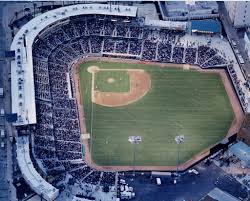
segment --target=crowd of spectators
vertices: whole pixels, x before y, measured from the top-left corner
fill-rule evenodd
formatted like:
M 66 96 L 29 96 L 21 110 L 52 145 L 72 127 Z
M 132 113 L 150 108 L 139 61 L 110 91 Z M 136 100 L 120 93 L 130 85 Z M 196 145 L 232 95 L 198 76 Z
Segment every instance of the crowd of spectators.
M 101 172 L 99 171 L 93 171 L 88 175 L 89 176 L 85 178 L 84 181 L 84 182 L 89 183 L 95 185 L 97 185 L 99 182 L 101 177 L 99 176 L 101 176 Z
M 244 109 L 247 110 L 248 104 L 246 101 L 245 97 L 245 93 L 243 92 L 241 87 L 240 84 L 241 81 L 238 79 L 237 74 L 232 65 L 228 65 L 228 71 L 230 75 L 235 86 L 235 88 L 237 92 L 241 103 Z
M 87 54 L 105 54 L 106 56 L 110 54 L 115 57 L 125 56 L 128 58 L 132 57 L 143 60 L 179 63 L 197 64 L 203 67 L 214 67 L 224 65 L 228 62 L 223 57 L 219 55 L 216 49 L 203 45 L 199 46 L 185 47 L 179 43 L 179 39 L 183 36 L 183 32 L 164 29 L 153 29 L 150 27 L 143 26 L 136 19 L 130 19 L 122 17 L 117 17 L 89 16 L 83 17 L 74 17 L 66 23 L 62 23 L 55 25 L 42 33 L 35 41 L 33 45 L 33 65 L 35 85 L 35 91 L 37 114 L 37 123 L 35 127 L 32 131 L 34 136 L 33 147 L 36 159 L 40 161 L 46 170 L 62 169 L 70 174 L 77 179 L 92 184 L 100 184 L 106 186 L 115 184 L 115 173 L 110 173 L 94 171 L 89 168 L 82 159 L 82 146 L 80 142 L 80 132 L 76 101 L 74 97 L 74 87 L 72 87 L 73 98 L 69 96 L 69 86 L 73 86 L 71 75 L 71 64 L 77 59 Z M 232 76 L 235 76 L 232 71 Z
M 160 43 L 158 47 L 158 58 L 160 62 L 170 62 L 171 58 L 172 45 L 168 43 Z
M 196 62 L 196 58 L 197 50 L 196 48 L 188 47 L 187 49 L 186 47 L 185 56 L 185 63 L 190 64 L 195 64 Z
M 111 172 L 104 172 L 101 179 L 101 185 L 104 186 L 114 186 L 116 177 L 115 173 Z
M 204 68 L 224 65 L 228 62 L 219 54 L 217 50 L 207 45 L 200 45 L 184 47 L 184 45 L 180 43 L 180 39 L 184 34 L 184 32 L 174 30 L 162 29 L 153 29 L 149 27 L 143 26 L 139 23 L 137 19 L 128 19 L 120 17 L 115 18 L 98 16 L 93 17 L 89 16 L 84 17 L 76 17 L 67 23 L 69 24 L 56 25 L 52 32 L 43 34 L 37 42 L 33 49 L 34 56 L 40 60 L 47 60 L 48 56 L 52 57 L 59 64 L 67 64 L 74 59 L 80 57 L 85 54 L 97 53 L 106 55 L 125 54 L 135 55 L 138 59 L 154 61 L 180 63 L 197 64 Z M 50 52 L 54 50 L 52 55 Z
M 156 53 L 157 43 L 153 41 L 149 40 L 145 40 L 144 42 L 142 54 L 142 59 L 144 60 L 155 61 L 156 59 Z
M 178 63 L 179 64 L 184 63 L 183 61 L 184 49 L 183 47 L 179 47 L 177 46 L 173 48 L 172 60 L 174 63 Z
M 92 170 L 91 169 L 91 168 L 87 166 L 84 166 L 82 167 L 68 172 L 74 177 L 72 178 L 77 179 L 75 180 L 80 181 L 84 179 L 85 179 L 86 176 L 90 174 Z
M 223 57 L 219 55 L 217 50 L 209 47 L 209 46 L 202 45 L 198 47 L 198 53 L 197 64 L 202 67 L 206 68 L 220 66 L 225 66 L 225 65 L 227 62 Z

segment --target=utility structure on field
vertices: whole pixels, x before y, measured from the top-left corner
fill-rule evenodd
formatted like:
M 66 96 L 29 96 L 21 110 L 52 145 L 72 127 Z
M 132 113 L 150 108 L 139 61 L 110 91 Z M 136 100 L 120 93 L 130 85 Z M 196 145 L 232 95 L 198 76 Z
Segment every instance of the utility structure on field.
M 133 176 L 135 176 L 135 167 L 136 153 L 136 145 L 142 142 L 142 137 L 140 136 L 129 136 L 128 139 L 129 142 L 134 145 L 133 154 L 133 167 L 134 165 L 133 172 Z
M 179 168 L 179 164 L 180 156 L 179 157 L 180 153 L 180 144 L 184 142 L 184 135 L 177 135 L 175 138 L 175 140 L 177 144 L 177 172 L 176 173 L 178 177 Z

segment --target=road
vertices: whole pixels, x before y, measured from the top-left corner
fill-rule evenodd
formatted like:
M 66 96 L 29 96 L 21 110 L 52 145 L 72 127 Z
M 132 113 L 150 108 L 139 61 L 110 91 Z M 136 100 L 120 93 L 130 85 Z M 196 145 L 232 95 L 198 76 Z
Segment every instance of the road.
M 223 1 L 219 1 L 221 2 L 218 2 L 219 8 L 220 18 L 224 27 L 225 31 L 227 35 L 228 39 L 233 40 L 237 43 L 236 47 L 239 51 L 242 56 L 245 63 L 242 67 L 246 73 L 246 75 L 249 74 L 250 76 L 250 64 L 249 59 L 246 52 L 245 53 L 245 49 L 244 44 L 245 46 L 244 38 L 240 38 L 237 33 L 237 30 L 234 28 L 229 16 L 226 9 Z
M 0 57 L 1 61 L 0 66 L 0 84 L 4 89 L 4 97 L 1 101 L 2 106 L 5 110 L 5 114 L 7 114 L 11 113 L 11 92 L 9 76 L 10 70 L 10 65 L 9 61 L 4 58 L 5 52 L 5 51 L 9 49 L 10 44 L 11 40 L 11 36 L 7 25 L 8 23 L 7 17 L 5 14 L 5 6 L 6 6 L 5 2 L 0 2 L 0 38 L 1 42 L 0 51 Z M 6 195 L 8 195 L 8 199 L 7 200 L 15 201 L 16 199 L 16 192 L 14 187 L 12 184 L 12 174 L 13 170 L 12 161 L 12 145 L 10 141 L 10 136 L 13 136 L 13 133 L 11 125 L 4 119 L 3 118 L 3 123 L 5 128 L 6 134 L 6 140 L 5 138 L 6 147 L 5 149 L 6 155 L 3 162 L 5 164 L 3 172 L 5 177 L 4 181 L 8 184 L 8 191 Z
M 9 200 L 9 186 L 7 177 L 6 177 L 8 173 L 7 172 L 7 159 L 8 153 L 7 155 L 7 150 L 6 145 L 4 148 L 0 148 L 0 161 L 1 159 L 0 168 L 0 181 L 1 179 L 0 186 L 0 200 Z M 6 63 L 3 58 L 4 57 L 5 43 L 5 33 L 4 29 L 2 25 L 3 17 L 2 19 L 3 9 L 1 5 L 0 6 L 0 44 L 1 42 L 0 49 L 0 59 L 1 57 L 0 64 L 0 87 L 4 88 L 4 78 L 3 74 L 5 65 Z M 0 117 L 0 127 L 5 130 L 5 122 L 4 118 Z M 0 98 L 0 108 L 4 108 L 4 98 Z M 6 137 L 3 138 L 1 137 L 0 141 L 5 143 L 5 146 L 7 141 Z

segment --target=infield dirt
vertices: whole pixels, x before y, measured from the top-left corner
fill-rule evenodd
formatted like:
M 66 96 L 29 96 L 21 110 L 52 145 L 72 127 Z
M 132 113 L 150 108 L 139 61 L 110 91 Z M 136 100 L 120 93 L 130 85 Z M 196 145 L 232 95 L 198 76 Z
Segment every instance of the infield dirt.
M 96 74 L 101 71 L 101 69 L 95 70 L 94 71 L 90 70 L 89 69 L 89 68 L 94 69 L 93 67 L 89 67 L 87 72 L 91 72 L 92 76 L 92 102 L 96 103 L 96 104 L 108 107 L 115 107 L 127 105 L 137 101 L 147 94 L 146 93 L 150 90 L 151 85 L 151 81 L 150 76 L 148 73 L 143 70 L 135 69 L 125 69 L 129 76 L 130 88 L 131 89 L 127 92 L 105 92 L 95 89 L 94 85 L 95 87 Z M 105 69 L 105 71 L 115 71 L 113 70 L 120 71 L 125 71 L 121 69 Z M 97 69 L 97 67 L 94 68 Z M 115 81 L 114 79 L 113 82 Z

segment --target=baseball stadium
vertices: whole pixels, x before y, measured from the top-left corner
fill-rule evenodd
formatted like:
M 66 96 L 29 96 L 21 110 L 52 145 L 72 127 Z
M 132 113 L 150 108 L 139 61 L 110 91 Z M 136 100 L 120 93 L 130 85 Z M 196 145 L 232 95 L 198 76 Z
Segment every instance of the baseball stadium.
M 115 186 L 119 171 L 184 171 L 220 150 L 220 147 L 234 139 L 241 126 L 248 108 L 244 76 L 235 62 L 227 42 L 219 37 L 215 37 L 209 41 L 205 37 L 196 35 L 187 35 L 188 22 L 165 22 L 146 19 L 137 15 L 137 6 L 132 6 L 97 4 L 77 4 L 48 11 L 34 18 L 27 23 L 16 33 L 10 48 L 16 55 L 11 64 L 12 112 L 18 117 L 13 124 L 21 131 L 25 128 L 29 131 L 27 136 L 20 135 L 17 139 L 17 158 L 22 174 L 34 191 L 45 196 L 47 200 L 52 200 L 59 195 L 58 188 L 54 188 L 56 181 L 69 175 L 73 179 L 93 185 Z M 28 160 L 31 153 L 36 168 Z

